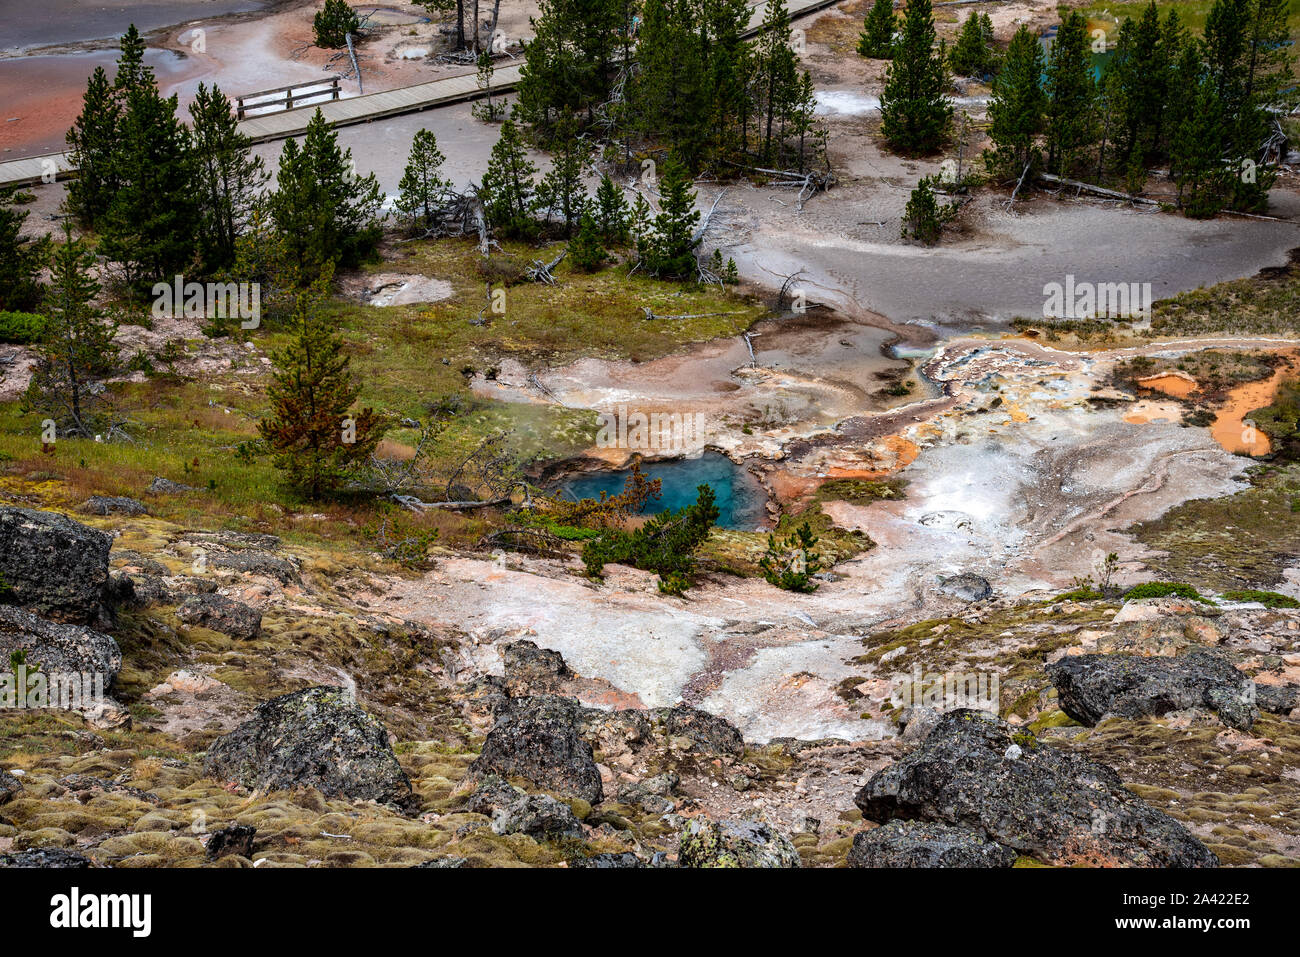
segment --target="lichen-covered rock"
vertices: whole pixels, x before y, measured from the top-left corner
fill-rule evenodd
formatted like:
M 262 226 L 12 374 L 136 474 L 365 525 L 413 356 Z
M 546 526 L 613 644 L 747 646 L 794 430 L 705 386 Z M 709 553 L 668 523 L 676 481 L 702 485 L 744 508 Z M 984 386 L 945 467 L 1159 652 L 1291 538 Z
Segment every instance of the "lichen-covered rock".
M 1255 688 L 1256 696 L 1256 705 L 1261 711 L 1277 714 L 1288 714 L 1295 709 L 1300 706 L 1300 686 L 1294 685 L 1272 685 L 1256 684 Z
M 198 625 L 238 639 L 248 640 L 255 638 L 260 634 L 262 618 L 261 612 L 241 602 L 216 594 L 194 595 L 186 599 L 177 609 L 176 615 L 183 623 Z
M 504 666 L 504 682 L 509 695 L 516 696 L 559 693 L 564 682 L 574 678 L 574 674 L 558 651 L 539 648 L 533 641 L 519 640 L 502 645 L 501 650 Z
M 1060 709 L 1073 718 L 1091 727 L 1110 714 L 1131 719 L 1146 716 L 1158 716 L 1179 710 L 1207 709 L 1216 713 L 1226 725 L 1248 731 L 1258 717 L 1255 683 L 1218 655 L 1204 651 L 1194 651 L 1172 658 L 1123 655 L 1083 655 L 1066 657 L 1046 667 L 1048 676 L 1057 689 Z
M 193 486 L 175 482 L 157 475 L 150 483 L 145 492 L 154 495 L 167 495 L 198 490 Z
M 1013 866 L 1017 856 L 1011 849 L 983 837 L 970 829 L 932 822 L 894 820 L 874 829 L 856 834 L 847 858 L 848 866 L 856 868 L 1000 868 Z
M 406 806 L 413 804 L 413 791 L 390 746 L 385 727 L 359 707 L 353 698 L 340 687 L 320 686 L 284 695 L 260 704 L 253 717 L 209 746 L 204 765 L 205 774 L 224 782 L 234 782 L 247 789 L 275 790 L 314 787 L 327 797 L 372 800 Z
M 463 857 L 451 856 L 432 859 L 414 866 L 417 868 L 424 869 L 459 869 L 468 867 L 468 859 Z
M 87 499 L 79 508 L 82 513 L 90 515 L 105 516 L 117 514 L 131 516 L 135 516 L 147 514 L 147 507 L 141 502 L 133 498 L 122 496 L 105 496 L 95 495 Z
M 973 573 L 963 573 L 942 580 L 939 586 L 939 591 L 943 594 L 968 602 L 981 601 L 992 596 L 992 587 L 986 579 Z
M 507 700 L 499 710 L 496 722 L 485 741 L 481 754 L 470 766 L 471 773 L 479 775 L 494 773 L 504 777 L 522 777 L 544 789 L 569 797 L 580 797 L 594 805 L 603 799 L 602 781 L 590 745 L 580 734 L 581 709 L 575 700 L 549 695 L 542 695 Z
M 1119 776 L 1110 768 L 1038 741 L 1032 734 L 1018 731 L 986 712 L 964 709 L 947 713 L 921 747 L 893 765 L 875 774 L 854 798 L 867 820 L 915 819 L 959 826 L 1019 852 L 1049 863 L 1157 867 L 1218 866 L 1217 858 L 1176 820 L 1152 808 L 1124 788 Z
M 491 817 L 497 809 L 513 804 L 524 793 L 496 775 L 488 775 L 467 799 L 466 811 Z
M 0 854 L 0 868 L 44 868 L 83 869 L 95 867 L 94 861 L 79 853 L 58 848 L 41 848 L 6 854 Z
M 232 825 L 213 832 L 206 841 L 206 858 L 210 861 L 233 855 L 251 859 L 256 832 L 256 828 L 250 825 Z
M 524 834 L 538 840 L 555 840 L 568 837 L 581 838 L 585 833 L 581 824 L 569 806 L 547 795 L 536 794 L 521 796 L 506 806 L 497 808 L 493 815 L 491 827 L 493 832 L 499 835 Z
M 34 671 L 38 665 L 45 675 L 101 676 L 104 690 L 110 688 L 122 665 L 122 653 L 116 641 L 110 636 L 81 625 L 53 623 L 17 607 L 0 605 L 0 659 L 7 671 L 15 653 L 21 653 L 29 670 Z
M 660 713 L 664 730 L 670 738 L 681 738 L 689 742 L 690 750 L 712 756 L 738 758 L 743 754 L 745 746 L 743 738 L 737 728 L 725 719 L 705 711 L 684 705 L 679 705 L 669 709 L 661 709 Z
M 618 792 L 617 799 L 620 803 L 638 806 L 647 813 L 662 814 L 672 811 L 675 804 L 668 798 L 675 793 L 681 779 L 676 773 L 668 772 L 625 785 Z
M 78 624 L 104 625 L 110 621 L 111 609 L 105 602 L 109 570 L 108 561 L 111 539 L 109 535 L 56 513 L 4 506 L 0 511 L 0 578 L 9 589 L 11 601 L 49 620 Z
M 693 818 L 687 825 L 681 836 L 679 848 L 679 864 L 684 867 L 701 868 L 794 868 L 802 866 L 795 845 L 764 822 L 731 819 L 715 821 L 705 818 Z
M 23 785 L 19 778 L 5 770 L 0 769 L 0 805 L 5 804 L 24 790 Z
M 583 869 L 631 869 L 642 868 L 646 866 L 633 852 L 623 852 L 621 853 L 604 853 L 582 858 L 575 858 L 569 862 L 569 867 Z
M 300 581 L 298 569 L 290 560 L 261 551 L 248 550 L 232 552 L 219 552 L 208 554 L 206 560 L 210 568 L 269 578 L 283 585 L 296 583 Z
M 607 759 L 613 756 L 636 752 L 649 743 L 653 735 L 653 724 L 645 711 L 630 709 L 611 711 L 595 708 L 583 708 L 580 713 L 580 731 L 584 738 L 596 749 L 602 752 Z

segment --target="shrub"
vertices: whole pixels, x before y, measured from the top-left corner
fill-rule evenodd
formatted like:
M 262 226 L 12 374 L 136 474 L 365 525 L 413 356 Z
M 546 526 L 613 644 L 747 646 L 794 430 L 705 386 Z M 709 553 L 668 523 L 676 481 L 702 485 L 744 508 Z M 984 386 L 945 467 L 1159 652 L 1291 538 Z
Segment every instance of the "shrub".
M 767 551 L 759 561 L 759 566 L 767 582 L 781 589 L 804 593 L 812 593 L 818 586 L 811 577 L 823 567 L 820 554 L 813 550 L 818 540 L 813 533 L 809 522 L 805 521 L 792 533 L 784 537 L 779 544 L 775 535 L 769 535 Z
M 942 204 L 937 201 L 935 193 L 936 179 L 932 177 L 923 177 L 911 194 L 904 212 L 901 233 L 902 238 L 914 240 L 924 245 L 934 245 L 939 239 L 945 225 L 955 217 L 957 210 L 957 203 Z
M 1300 601 L 1289 596 L 1272 591 L 1251 589 L 1223 591 L 1221 597 L 1226 600 L 1234 602 L 1253 602 L 1262 604 L 1269 608 L 1300 608 Z
M 695 552 L 704 543 L 719 515 L 713 488 L 703 483 L 697 490 L 697 501 L 692 505 L 676 511 L 663 512 L 650 518 L 643 527 L 630 532 L 612 528 L 584 545 L 582 555 L 589 577 L 600 577 L 606 563 L 618 563 L 657 573 L 660 578 L 659 589 L 666 594 L 679 595 L 690 585 L 690 577 L 695 567 Z
M 1210 600 L 1201 595 L 1193 586 L 1181 583 L 1161 582 L 1146 582 L 1138 585 L 1126 592 L 1123 596 L 1125 601 L 1147 598 L 1170 597 L 1178 597 L 1205 603 L 1212 604 Z
M 44 333 L 46 325 L 46 318 L 40 315 L 22 312 L 0 311 L 0 342 L 25 345 L 40 341 Z

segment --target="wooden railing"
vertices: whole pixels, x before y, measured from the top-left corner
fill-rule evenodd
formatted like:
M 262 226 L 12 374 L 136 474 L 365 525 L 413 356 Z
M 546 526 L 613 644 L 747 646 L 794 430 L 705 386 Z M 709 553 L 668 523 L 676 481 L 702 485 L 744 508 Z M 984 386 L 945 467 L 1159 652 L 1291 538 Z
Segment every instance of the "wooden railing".
M 281 106 L 287 111 L 299 106 L 308 105 L 304 101 L 326 96 L 332 100 L 338 100 L 340 96 L 340 77 L 334 76 L 327 80 L 298 84 L 241 96 L 237 98 L 237 119 L 244 119 L 248 111 Z

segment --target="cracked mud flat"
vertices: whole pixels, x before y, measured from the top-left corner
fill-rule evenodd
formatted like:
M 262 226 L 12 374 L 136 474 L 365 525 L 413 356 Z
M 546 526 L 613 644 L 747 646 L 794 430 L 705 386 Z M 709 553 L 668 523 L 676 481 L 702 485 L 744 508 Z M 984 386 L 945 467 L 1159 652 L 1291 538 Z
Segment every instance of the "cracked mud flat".
M 773 466 L 797 488 L 797 478 L 826 474 L 828 462 L 886 461 L 901 442 L 916 448 L 915 456 L 891 474 L 909 482 L 905 499 L 859 506 L 833 501 L 822 506 L 839 526 L 867 531 L 878 547 L 833 569 L 837 577 L 810 596 L 776 591 L 759 580 L 717 576 L 692 589 L 685 601 L 659 595 L 651 575 L 619 567 L 597 586 L 580 578 L 577 562 L 449 560 L 419 581 L 396 581 L 379 602 L 386 612 L 432 623 L 458 621 L 476 640 L 476 666 L 499 670 L 494 643 L 524 637 L 561 652 L 575 670 L 651 707 L 685 701 L 733 720 L 747 739 L 763 741 L 776 737 L 871 739 L 887 733 L 879 721 L 863 718 L 837 692 L 837 685 L 862 670 L 848 666 L 864 636 L 881 627 L 966 612 L 966 605 L 937 591 L 943 578 L 966 571 L 985 576 L 1002 597 L 1067 590 L 1074 577 L 1092 573 L 1098 554 L 1119 553 L 1121 585 L 1134 579 L 1145 550 L 1123 530 L 1188 500 L 1232 494 L 1251 461 L 1220 448 L 1207 429 L 1182 427 L 1172 420 L 1127 421 L 1133 402 L 1099 407 L 1088 401 L 1111 366 L 1133 350 L 1075 356 L 1019 340 L 961 340 L 941 348 L 922 368 L 927 378 L 945 387 L 947 398 L 922 401 L 892 413 L 858 416 L 859 424 L 881 419 L 897 429 L 880 436 L 859 428 L 860 439 L 830 432 L 821 443 L 790 444 L 795 453 Z M 599 394 L 599 382 L 570 396 L 576 403 Z M 1145 351 L 1175 352 L 1196 347 L 1162 344 Z M 884 665 L 868 678 L 892 676 Z M 565 375 L 546 380 L 563 388 Z

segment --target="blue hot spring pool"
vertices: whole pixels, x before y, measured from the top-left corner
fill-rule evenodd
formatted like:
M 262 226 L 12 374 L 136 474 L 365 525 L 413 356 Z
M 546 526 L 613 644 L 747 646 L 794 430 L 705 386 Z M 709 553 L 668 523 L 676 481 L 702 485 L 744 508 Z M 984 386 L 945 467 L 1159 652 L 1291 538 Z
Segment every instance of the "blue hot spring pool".
M 713 488 L 720 513 L 717 525 L 724 528 L 754 530 L 764 525 L 767 515 L 764 507 L 767 500 L 766 492 L 746 468 L 715 452 L 707 452 L 696 458 L 643 463 L 641 469 L 646 478 L 662 480 L 661 498 L 647 502 L 643 514 L 683 508 L 695 502 L 699 484 L 708 484 Z M 560 483 L 559 490 L 575 498 L 597 498 L 602 491 L 612 495 L 622 493 L 629 470 L 582 473 L 569 477 Z

